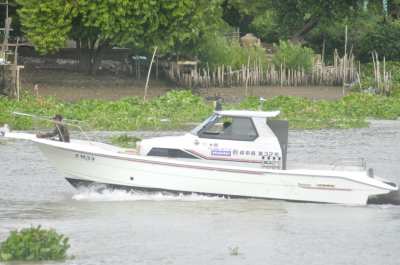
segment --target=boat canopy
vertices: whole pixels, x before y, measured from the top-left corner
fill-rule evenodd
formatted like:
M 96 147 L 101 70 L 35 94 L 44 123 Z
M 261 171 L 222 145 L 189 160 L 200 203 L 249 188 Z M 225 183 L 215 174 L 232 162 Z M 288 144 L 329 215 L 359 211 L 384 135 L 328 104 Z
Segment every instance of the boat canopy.
M 268 112 L 262 111 L 255 111 L 237 110 L 226 110 L 222 111 L 216 111 L 213 113 L 223 116 L 243 117 L 251 117 L 264 118 L 275 117 L 279 115 L 280 113 L 280 111 L 266 111 Z

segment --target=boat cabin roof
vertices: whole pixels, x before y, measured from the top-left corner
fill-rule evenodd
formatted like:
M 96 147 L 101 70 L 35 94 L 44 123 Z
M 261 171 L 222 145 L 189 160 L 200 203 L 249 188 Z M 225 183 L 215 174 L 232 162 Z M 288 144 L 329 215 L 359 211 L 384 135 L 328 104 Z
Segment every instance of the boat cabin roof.
M 280 113 L 280 111 L 256 111 L 238 110 L 226 110 L 222 111 L 215 111 L 214 113 L 222 116 L 226 116 L 243 117 L 251 117 L 264 118 L 275 117 L 279 115 Z

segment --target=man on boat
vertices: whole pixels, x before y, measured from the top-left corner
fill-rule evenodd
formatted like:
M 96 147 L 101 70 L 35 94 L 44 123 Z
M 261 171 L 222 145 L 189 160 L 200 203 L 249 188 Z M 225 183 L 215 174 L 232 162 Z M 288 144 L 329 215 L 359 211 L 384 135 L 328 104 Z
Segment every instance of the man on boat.
M 53 131 L 52 132 L 44 133 L 38 133 L 36 136 L 39 138 L 49 138 L 53 137 L 58 136 L 58 140 L 64 142 L 70 142 L 70 138 L 69 133 L 67 128 L 63 123 L 63 119 L 62 115 L 58 114 L 56 114 L 53 118 L 54 124 L 55 122 L 55 127 Z

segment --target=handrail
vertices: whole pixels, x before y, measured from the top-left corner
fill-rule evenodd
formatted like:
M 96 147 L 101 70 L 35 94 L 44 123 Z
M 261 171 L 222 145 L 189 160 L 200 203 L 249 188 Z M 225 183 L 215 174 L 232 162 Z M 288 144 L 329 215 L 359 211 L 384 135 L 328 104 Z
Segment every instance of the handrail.
M 333 166 L 333 169 L 335 169 L 339 166 L 357 166 L 363 168 L 365 171 L 366 169 L 366 161 L 364 158 L 358 157 L 351 157 L 347 158 L 341 158 L 334 161 L 329 165 Z
M 52 118 L 48 117 L 31 114 L 19 112 L 14 111 L 14 112 L 11 113 L 14 115 L 21 116 L 25 116 L 30 117 L 33 119 L 39 120 L 50 121 L 54 123 L 63 124 L 64 126 L 64 124 L 69 126 L 78 128 L 80 131 L 86 138 L 90 143 L 91 141 L 89 137 L 84 131 L 81 126 L 69 122 L 61 121 L 63 122 L 58 121 L 54 121 Z M 76 120 L 72 120 L 70 121 L 75 121 L 81 123 L 83 122 L 81 121 Z M 68 120 L 67 118 L 66 120 Z

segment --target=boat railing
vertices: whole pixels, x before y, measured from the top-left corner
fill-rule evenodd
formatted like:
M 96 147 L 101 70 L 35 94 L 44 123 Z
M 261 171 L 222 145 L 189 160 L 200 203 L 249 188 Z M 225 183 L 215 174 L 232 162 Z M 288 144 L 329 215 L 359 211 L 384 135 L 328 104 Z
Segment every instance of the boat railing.
M 341 158 L 334 161 L 329 165 L 331 165 L 333 169 L 337 169 L 339 167 L 355 167 L 360 168 L 364 170 L 367 168 L 366 161 L 364 158 L 357 158 L 351 157 L 349 158 Z
M 85 122 L 77 120 L 67 119 L 63 119 L 63 121 L 54 121 L 52 117 L 41 116 L 37 115 L 19 112 L 14 111 L 12 114 L 18 116 L 23 116 L 32 118 L 34 122 L 39 121 L 44 121 L 61 124 L 70 127 L 78 129 L 78 130 L 83 137 L 89 142 L 91 142 L 91 140 L 87 133 L 83 130 L 83 125 L 85 125 Z M 34 123 L 34 127 L 35 131 L 38 131 L 38 127 L 36 123 Z

